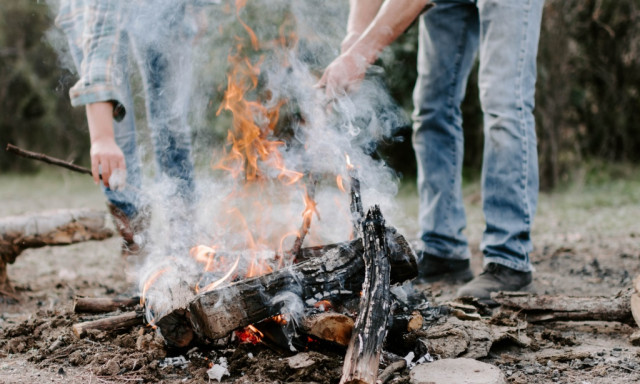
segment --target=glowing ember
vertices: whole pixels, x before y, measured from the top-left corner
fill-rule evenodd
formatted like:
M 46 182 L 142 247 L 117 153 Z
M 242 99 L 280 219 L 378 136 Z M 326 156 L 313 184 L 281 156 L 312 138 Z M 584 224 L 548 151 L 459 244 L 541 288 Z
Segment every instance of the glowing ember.
M 252 325 L 249 325 L 243 329 L 235 331 L 235 335 L 239 339 L 241 343 L 250 343 L 254 345 L 259 344 L 264 337 L 264 334 Z

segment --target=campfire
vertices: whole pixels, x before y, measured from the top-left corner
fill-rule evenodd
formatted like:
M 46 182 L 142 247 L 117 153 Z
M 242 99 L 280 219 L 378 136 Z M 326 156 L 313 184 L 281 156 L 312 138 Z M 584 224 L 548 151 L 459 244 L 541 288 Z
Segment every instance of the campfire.
M 140 287 L 140 303 L 147 323 L 158 330 L 168 346 L 180 348 L 209 343 L 230 342 L 230 337 L 254 343 L 269 343 L 272 347 L 290 352 L 307 349 L 310 341 L 321 341 L 347 347 L 342 382 L 376 382 L 380 358 L 394 302 L 390 293 L 391 285 L 404 282 L 418 275 L 415 255 L 403 236 L 387 225 L 378 204 L 364 209 L 358 165 L 351 158 L 363 158 L 361 153 L 346 151 L 339 156 L 340 170 L 332 172 L 322 167 L 322 159 L 307 156 L 310 144 L 299 137 L 282 139 L 278 127 L 281 109 L 292 102 L 287 94 L 274 92 L 271 88 L 260 89 L 262 57 L 252 60 L 262 48 L 254 32 L 240 17 L 238 6 L 238 18 L 248 38 L 240 38 L 229 57 L 230 69 L 226 90 L 218 114 L 229 113 L 233 116 L 224 151 L 212 161 L 212 168 L 226 184 L 224 196 L 218 203 L 225 208 L 211 218 L 213 230 L 182 254 L 159 255 L 162 251 L 152 250 L 150 259 L 143 266 Z M 284 69 L 294 66 L 287 54 L 298 41 L 284 22 L 278 40 L 266 43 Z M 140 321 L 141 313 L 134 311 L 99 323 L 77 324 L 73 331 L 79 336 L 92 327 L 121 328 Z M 293 122 L 295 131 L 305 133 L 318 128 L 312 117 L 301 113 Z M 322 228 L 327 225 L 342 230 L 342 242 L 323 244 Z M 331 114 L 321 99 L 316 102 L 319 117 Z M 322 222 L 327 200 L 336 205 Z M 324 203 L 318 202 L 318 193 L 323 193 Z

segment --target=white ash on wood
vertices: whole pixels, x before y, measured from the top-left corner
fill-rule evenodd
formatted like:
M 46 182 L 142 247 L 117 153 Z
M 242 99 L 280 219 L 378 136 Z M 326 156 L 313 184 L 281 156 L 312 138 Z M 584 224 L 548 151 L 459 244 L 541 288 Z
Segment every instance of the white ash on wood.
M 158 318 L 156 323 L 169 345 L 187 345 L 191 342 L 189 328 L 201 337 L 212 339 L 218 339 L 224 337 L 234 330 L 282 313 L 283 308 L 282 303 L 272 301 L 274 297 L 284 292 L 290 292 L 296 295 L 309 306 L 321 300 L 338 301 L 359 296 L 364 278 L 364 262 L 361 256 L 363 251 L 362 241 L 358 239 L 351 242 L 302 250 L 302 262 L 266 275 L 236 282 L 222 288 L 200 294 L 190 302 L 187 308 L 177 310 Z M 402 236 L 392 231 L 387 231 L 386 236 L 389 243 L 391 268 L 390 275 L 391 283 L 402 282 L 417 275 L 417 266 L 414 253 Z
M 345 357 L 340 384 L 374 384 L 377 378 L 381 352 L 387 331 L 387 324 L 391 311 L 390 288 L 390 265 L 388 257 L 390 252 L 386 240 L 385 222 L 378 206 L 374 206 L 367 213 L 362 225 L 362 229 L 364 248 L 363 258 L 364 262 L 365 276 L 362 286 L 362 295 L 357 318 L 352 336 Z

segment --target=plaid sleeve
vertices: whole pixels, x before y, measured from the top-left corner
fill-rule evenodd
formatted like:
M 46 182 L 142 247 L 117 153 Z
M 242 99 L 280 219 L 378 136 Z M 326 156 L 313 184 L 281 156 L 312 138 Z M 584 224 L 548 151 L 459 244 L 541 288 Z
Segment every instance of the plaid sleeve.
M 70 90 L 71 105 L 76 106 L 85 105 L 90 103 L 108 101 L 114 102 L 114 119 L 121 120 L 124 116 L 125 111 L 122 102 L 121 90 L 124 79 L 124 75 L 118 64 L 119 43 L 121 31 L 119 25 L 122 9 L 122 0 L 87 0 L 84 4 L 84 21 L 82 37 L 82 45 L 83 57 L 80 67 L 80 79 Z

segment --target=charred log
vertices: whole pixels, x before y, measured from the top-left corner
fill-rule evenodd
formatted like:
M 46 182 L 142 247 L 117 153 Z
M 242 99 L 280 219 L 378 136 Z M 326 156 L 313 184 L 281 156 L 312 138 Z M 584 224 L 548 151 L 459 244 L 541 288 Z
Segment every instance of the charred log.
M 328 300 L 335 302 L 355 297 L 360 293 L 364 279 L 364 262 L 361 257 L 363 250 L 361 240 L 339 244 L 302 250 L 301 255 L 307 260 L 270 274 L 237 282 L 222 288 L 199 294 L 189 305 L 183 317 L 175 312 L 158 319 L 156 324 L 169 344 L 182 343 L 185 339 L 181 334 L 180 327 L 176 328 L 177 317 L 182 317 L 182 325 L 190 323 L 197 334 L 206 338 L 215 339 L 222 338 L 234 330 L 282 313 L 287 298 L 296 297 L 309 304 L 322 300 Z M 401 235 L 392 232 L 385 238 L 393 238 L 391 276 L 391 283 L 399 283 L 416 276 L 417 270 L 415 255 Z
M 365 275 L 365 279 L 362 286 L 362 295 L 358 316 L 345 358 L 340 384 L 372 384 L 376 382 L 380 358 L 391 308 L 390 295 L 390 265 L 388 257 L 389 251 L 383 217 L 378 207 L 374 206 L 367 214 L 363 224 L 363 232 Z

